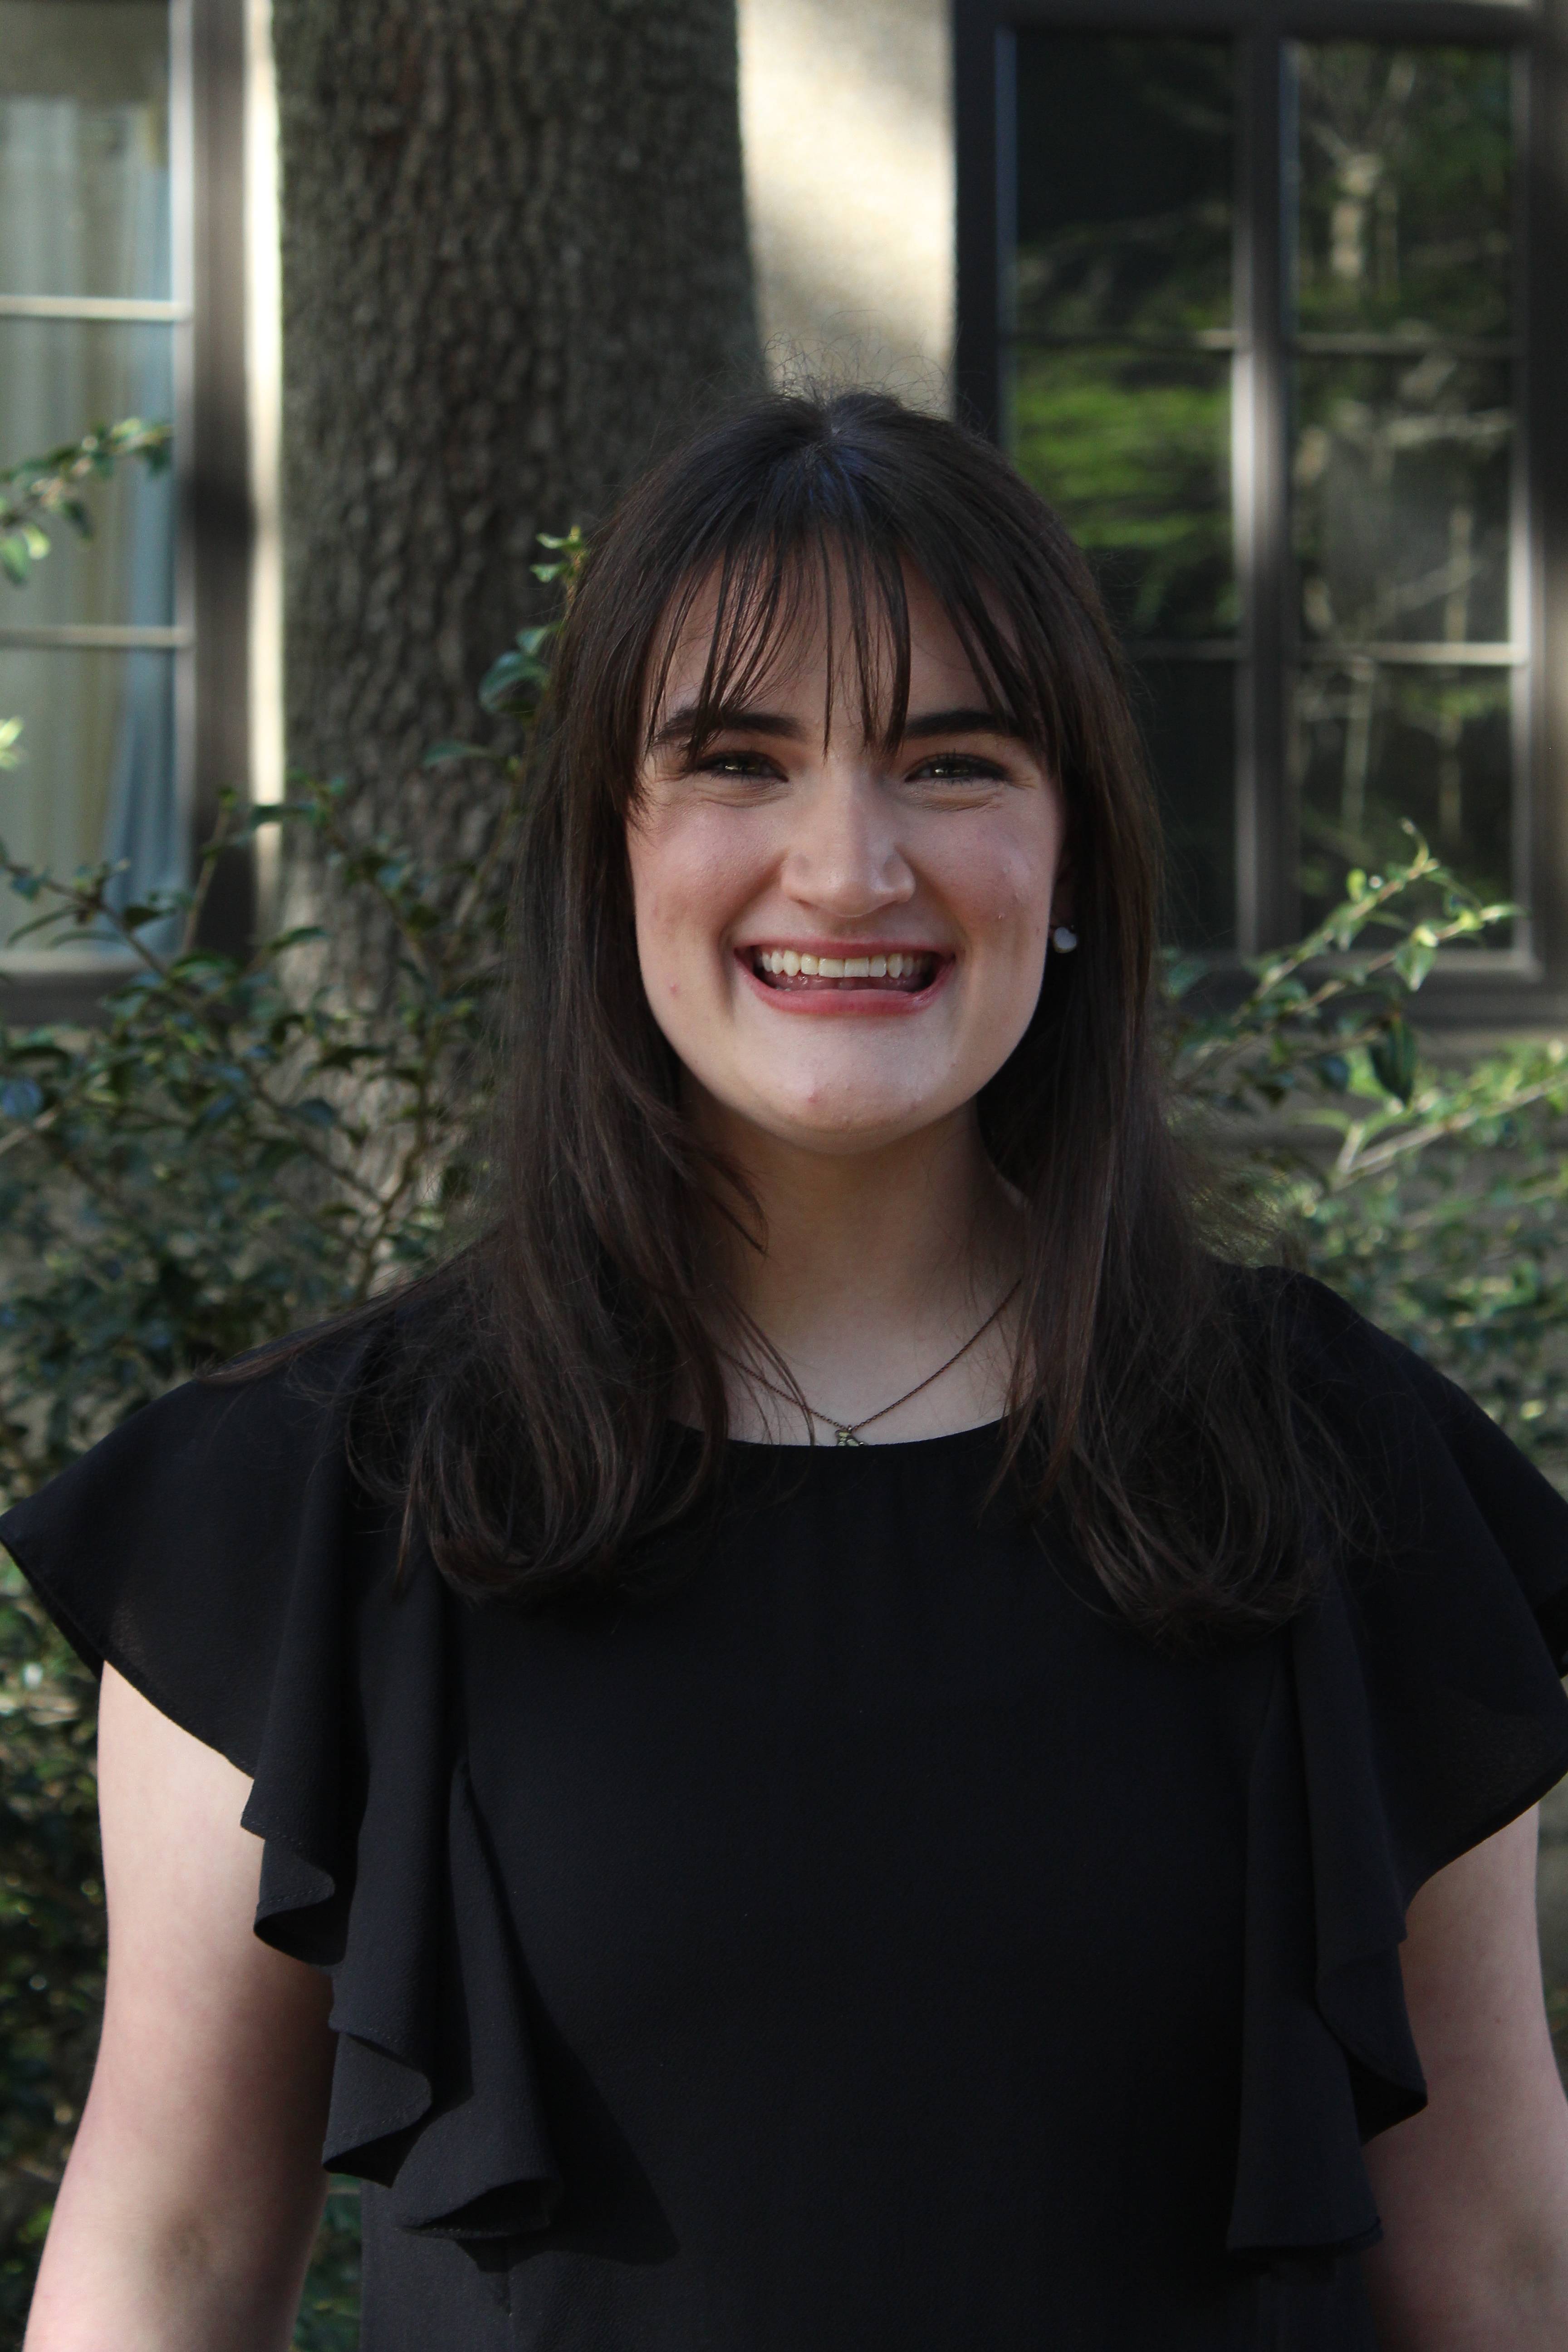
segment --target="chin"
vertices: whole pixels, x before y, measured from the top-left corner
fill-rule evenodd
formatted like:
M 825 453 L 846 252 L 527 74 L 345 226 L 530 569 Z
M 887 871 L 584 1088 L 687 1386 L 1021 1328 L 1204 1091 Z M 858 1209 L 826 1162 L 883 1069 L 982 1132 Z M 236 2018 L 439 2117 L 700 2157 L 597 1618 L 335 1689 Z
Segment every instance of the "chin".
M 847 1158 L 888 1149 L 910 1139 L 949 1117 L 953 1107 L 945 1101 L 911 1105 L 907 1097 L 879 1105 L 861 1092 L 841 1106 L 828 1106 L 818 1100 L 808 1105 L 784 1101 L 749 1106 L 742 1115 L 777 1141 L 823 1157 Z

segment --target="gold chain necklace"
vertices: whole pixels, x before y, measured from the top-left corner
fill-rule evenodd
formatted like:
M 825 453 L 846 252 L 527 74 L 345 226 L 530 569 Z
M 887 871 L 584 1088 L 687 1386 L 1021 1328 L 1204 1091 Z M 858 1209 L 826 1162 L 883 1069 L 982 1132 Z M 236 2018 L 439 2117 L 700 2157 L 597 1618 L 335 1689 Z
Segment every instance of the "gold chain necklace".
M 784 1402 L 803 1407 L 811 1419 L 833 1429 L 835 1446 L 861 1446 L 864 1442 L 858 1433 L 888 1415 L 926 1390 L 971 1350 L 999 1318 L 1022 1286 L 1016 1281 L 968 1339 L 934 1370 L 888 1404 L 854 1423 L 844 1423 L 817 1410 L 804 1400 L 779 1388 L 763 1374 L 729 1358 L 743 1374 Z

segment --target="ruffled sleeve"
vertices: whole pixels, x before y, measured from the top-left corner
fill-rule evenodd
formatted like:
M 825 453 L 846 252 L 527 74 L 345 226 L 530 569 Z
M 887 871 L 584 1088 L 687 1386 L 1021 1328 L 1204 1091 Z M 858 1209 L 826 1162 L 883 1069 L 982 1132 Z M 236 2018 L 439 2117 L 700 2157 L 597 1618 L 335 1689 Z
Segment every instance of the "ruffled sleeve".
M 1331 1433 L 1351 1479 L 1352 1535 L 1332 1583 L 1282 1638 L 1248 1790 L 1246 1979 L 1240 2147 L 1228 2244 L 1244 2260 L 1352 2252 L 1375 2242 L 1380 2227 L 1360 2144 L 1423 2107 L 1426 2090 L 1403 1996 L 1399 1953 L 1409 1900 L 1429 1877 L 1521 1813 L 1568 1771 L 1568 1705 L 1559 1677 L 1568 1640 L 1568 1505 L 1463 1392 L 1316 1284 L 1292 1282 L 1288 1309 L 1302 1398 Z
M 64 1474 L 0 1519 L 0 1538 L 77 1651 L 96 1672 L 109 1662 L 163 1713 L 251 1777 L 243 1823 L 264 1842 L 256 1930 L 268 1943 L 331 1974 L 337 2049 L 324 2163 L 387 2187 L 393 2221 L 411 2230 L 475 2241 L 511 2238 L 546 2225 L 561 2192 L 540 2098 L 508 1912 L 468 1787 L 453 1648 L 455 1602 L 425 1556 L 397 1574 L 395 1531 L 353 1477 L 345 1430 L 374 1339 L 331 1342 L 240 1382 L 187 1384 L 134 1415 Z

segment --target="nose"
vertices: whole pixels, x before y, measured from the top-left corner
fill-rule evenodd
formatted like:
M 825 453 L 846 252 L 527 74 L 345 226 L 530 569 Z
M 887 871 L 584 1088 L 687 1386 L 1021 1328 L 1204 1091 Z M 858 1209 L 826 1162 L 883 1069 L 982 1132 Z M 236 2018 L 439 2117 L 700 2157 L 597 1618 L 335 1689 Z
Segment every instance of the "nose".
M 863 918 L 908 900 L 915 894 L 915 877 L 898 843 L 892 811 L 870 777 L 840 772 L 824 776 L 816 789 L 801 802 L 781 874 L 782 887 L 802 907 L 845 919 Z

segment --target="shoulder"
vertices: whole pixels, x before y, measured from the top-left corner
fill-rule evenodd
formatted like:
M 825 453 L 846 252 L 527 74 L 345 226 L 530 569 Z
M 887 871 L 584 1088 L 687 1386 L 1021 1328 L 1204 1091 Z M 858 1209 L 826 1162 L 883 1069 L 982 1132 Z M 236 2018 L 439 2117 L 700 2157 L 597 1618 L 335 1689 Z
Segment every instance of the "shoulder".
M 89 1497 L 115 1498 L 122 1510 L 142 1491 L 161 1489 L 198 1508 L 205 1494 L 230 1507 L 252 1487 L 299 1484 L 317 1463 L 342 1447 L 346 1428 L 383 1343 L 377 1328 L 329 1328 L 243 1360 L 216 1374 L 189 1380 L 132 1412 L 68 1468 L 0 1517 L 0 1542 L 12 1551 Z
M 1526 1603 L 1560 1668 L 1568 1658 L 1568 1501 L 1461 1386 L 1417 1352 L 1373 1323 L 1328 1286 L 1302 1274 L 1264 1268 L 1245 1275 L 1248 1293 L 1285 1355 L 1291 1390 L 1346 1477 L 1355 1584 L 1363 1600 L 1380 1590 L 1406 1613 L 1447 1592 L 1459 1627 L 1484 1593 Z
M 0 1517 L 0 1538 L 68 1639 L 94 1671 L 107 1663 L 174 1721 L 247 1770 L 254 1767 L 274 1665 L 294 1628 L 304 1649 L 321 1660 L 333 1654 L 359 1596 L 389 1582 L 396 1551 L 395 1516 L 368 1494 L 355 1471 L 350 1423 L 387 1339 L 381 1318 L 363 1326 L 329 1329 L 214 1378 L 191 1381 L 140 1409 L 56 1477 Z
M 1226 1266 L 1226 1273 L 1233 1284 L 1238 1312 L 1257 1328 L 1267 1329 L 1288 1346 L 1293 1361 L 1302 1373 L 1345 1374 L 1364 1370 L 1380 1350 L 1399 1346 L 1328 1285 L 1304 1272 L 1278 1264 Z
M 1352 1427 L 1364 1437 L 1375 1435 L 1417 1411 L 1446 1431 L 1473 1432 L 1479 1423 L 1523 1467 L 1523 1458 L 1458 1384 L 1407 1345 L 1377 1326 L 1327 1285 L 1304 1273 L 1276 1266 L 1234 1269 L 1245 1314 L 1283 1354 L 1290 1385 L 1300 1399 L 1340 1419 L 1349 1414 Z

